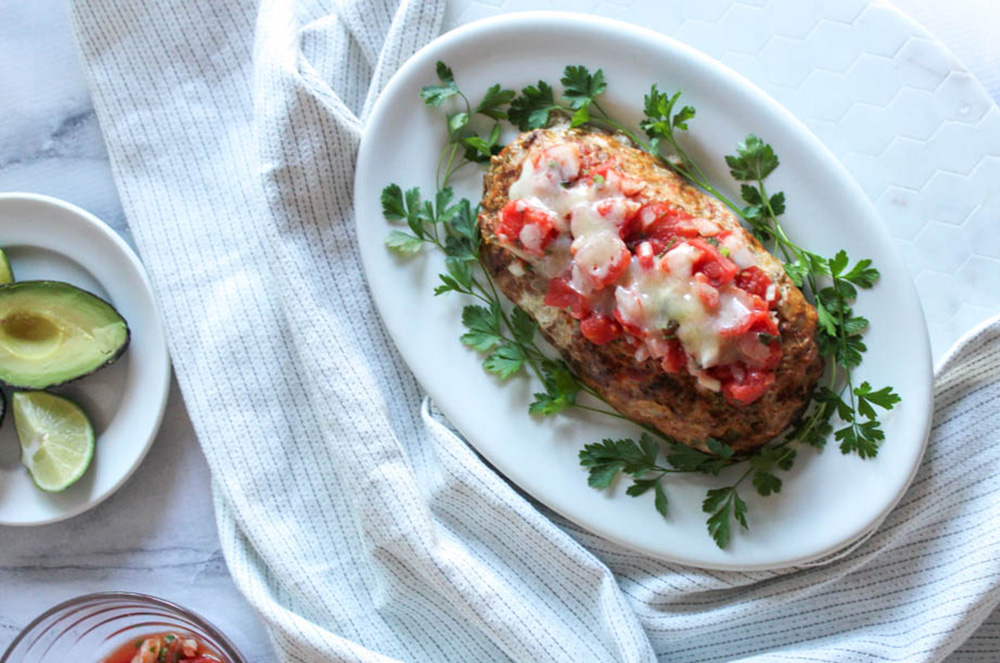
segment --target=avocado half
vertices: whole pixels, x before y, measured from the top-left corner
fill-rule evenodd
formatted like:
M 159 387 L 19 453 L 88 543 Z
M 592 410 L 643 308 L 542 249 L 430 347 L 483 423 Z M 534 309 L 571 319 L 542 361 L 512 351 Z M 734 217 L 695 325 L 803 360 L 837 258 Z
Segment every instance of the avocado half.
M 0 286 L 0 381 L 13 388 L 24 389 L 43 389 L 65 383 L 89 374 L 115 361 L 129 347 L 130 331 L 124 318 L 106 301 L 73 285 L 55 281 L 24 281 Z

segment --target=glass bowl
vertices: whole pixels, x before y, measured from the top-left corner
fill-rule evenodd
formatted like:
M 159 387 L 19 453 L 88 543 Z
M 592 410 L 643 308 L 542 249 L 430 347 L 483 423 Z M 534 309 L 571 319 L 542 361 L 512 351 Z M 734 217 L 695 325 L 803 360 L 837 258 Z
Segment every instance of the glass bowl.
M 101 661 L 127 642 L 165 631 L 194 635 L 230 663 L 247 663 L 245 659 L 232 642 L 207 620 L 184 608 L 164 600 L 139 593 L 107 592 L 90 594 L 71 599 L 50 609 L 31 622 L 14 640 L 0 659 L 0 663 L 62 663 L 66 661 Z

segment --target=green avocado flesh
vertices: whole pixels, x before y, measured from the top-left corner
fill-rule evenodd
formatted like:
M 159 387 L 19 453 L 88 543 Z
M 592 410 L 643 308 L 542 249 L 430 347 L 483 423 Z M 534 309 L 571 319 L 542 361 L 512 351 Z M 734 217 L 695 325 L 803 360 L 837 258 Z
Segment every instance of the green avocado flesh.
M 51 281 L 24 281 L 0 287 L 0 380 L 13 388 L 42 389 L 82 377 L 116 360 L 128 346 L 130 333 L 126 322 L 110 304 L 92 294 L 66 283 Z

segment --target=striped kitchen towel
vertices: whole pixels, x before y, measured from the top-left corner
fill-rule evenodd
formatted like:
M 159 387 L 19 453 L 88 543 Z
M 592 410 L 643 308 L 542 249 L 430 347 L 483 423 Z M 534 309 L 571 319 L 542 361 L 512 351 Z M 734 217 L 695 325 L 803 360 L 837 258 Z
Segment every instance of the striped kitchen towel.
M 652 560 L 594 537 L 524 499 L 436 418 L 385 334 L 363 281 L 351 214 L 354 158 L 367 113 L 390 75 L 440 28 L 442 0 L 78 0 L 73 8 L 83 57 L 124 209 L 163 308 L 179 383 L 213 473 L 222 545 L 234 579 L 266 623 L 282 661 L 749 661 L 939 661 L 968 639 L 955 660 L 998 660 L 1000 631 L 988 618 L 1000 597 L 1000 477 L 1000 341 L 1000 322 L 984 328 L 966 340 L 940 367 L 933 435 L 926 460 L 912 488 L 879 530 L 850 556 L 819 568 L 749 573 L 699 571 Z

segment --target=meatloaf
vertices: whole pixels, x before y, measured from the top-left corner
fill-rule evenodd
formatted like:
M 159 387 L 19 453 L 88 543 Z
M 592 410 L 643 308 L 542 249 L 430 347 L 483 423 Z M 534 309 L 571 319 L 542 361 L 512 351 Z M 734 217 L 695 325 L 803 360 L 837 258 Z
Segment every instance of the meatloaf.
M 482 259 L 501 291 L 537 321 L 544 337 L 558 350 L 578 376 L 624 416 L 654 427 L 681 443 L 706 451 L 709 437 L 726 442 L 738 452 L 751 451 L 777 436 L 803 414 L 823 368 L 816 341 L 817 314 L 780 264 L 722 203 L 692 186 L 621 135 L 563 127 L 524 132 L 494 157 L 486 177 L 479 221 Z

